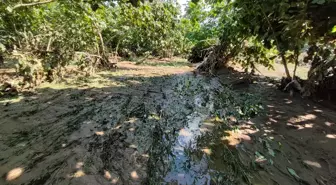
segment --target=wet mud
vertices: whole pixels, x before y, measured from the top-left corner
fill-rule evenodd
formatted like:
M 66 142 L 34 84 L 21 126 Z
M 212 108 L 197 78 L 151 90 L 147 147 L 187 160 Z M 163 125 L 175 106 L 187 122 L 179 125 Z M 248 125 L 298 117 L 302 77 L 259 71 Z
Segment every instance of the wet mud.
M 100 73 L 94 78 L 86 79 L 84 83 L 66 85 L 61 87 L 45 86 L 28 95 L 24 95 L 12 100 L 2 100 L 0 127 L 0 176 L 0 184 L 25 184 L 29 185 L 52 184 L 110 184 L 131 185 L 142 184 L 149 185 L 164 184 L 171 185 L 262 184 L 311 184 L 333 184 L 335 179 L 335 138 L 335 119 L 334 112 L 311 104 L 309 108 L 298 100 L 290 100 L 294 104 L 286 104 L 288 96 L 278 93 L 273 87 L 265 82 L 256 82 L 252 85 L 235 89 L 224 84 L 240 77 L 228 74 L 217 77 L 207 77 L 193 74 L 190 67 L 167 67 L 139 66 L 126 62 L 121 64 L 118 72 Z M 323 112 L 313 112 L 319 109 Z

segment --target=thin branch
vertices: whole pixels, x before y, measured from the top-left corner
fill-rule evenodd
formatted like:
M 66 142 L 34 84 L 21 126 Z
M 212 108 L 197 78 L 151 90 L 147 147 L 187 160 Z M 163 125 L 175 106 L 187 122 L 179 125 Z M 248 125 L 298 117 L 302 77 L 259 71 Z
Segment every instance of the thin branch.
M 45 1 L 37 2 L 22 4 L 18 4 L 13 7 L 12 10 L 14 10 L 18 8 L 25 7 L 33 6 L 45 4 L 53 2 L 55 0 L 47 0 Z

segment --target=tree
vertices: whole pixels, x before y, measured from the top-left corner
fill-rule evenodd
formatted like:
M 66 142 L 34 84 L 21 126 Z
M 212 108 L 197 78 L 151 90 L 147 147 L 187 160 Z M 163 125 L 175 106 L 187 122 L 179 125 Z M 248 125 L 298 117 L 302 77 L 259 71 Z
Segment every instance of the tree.
M 281 60 L 285 70 L 287 80 L 291 81 L 296 74 L 297 66 L 304 61 L 299 61 L 299 55 L 306 52 L 304 48 L 311 48 L 308 56 L 305 61 L 309 61 L 313 64 L 308 76 L 309 87 L 302 89 L 305 91 L 310 91 L 318 86 L 311 84 L 323 84 L 327 74 L 335 68 L 334 57 L 334 51 L 330 51 L 331 46 L 334 42 L 336 29 L 336 14 L 334 10 L 336 6 L 335 0 L 316 0 L 308 1 L 304 0 L 286 1 L 271 0 L 267 1 L 261 0 L 238 0 L 234 1 L 210 1 L 212 8 L 218 6 L 218 3 L 222 3 L 222 7 L 219 20 L 223 21 L 219 24 L 221 28 L 220 43 L 212 49 L 199 67 L 200 70 L 204 70 L 211 73 L 215 68 L 224 64 L 231 60 L 232 61 L 241 63 L 243 67 L 250 67 L 251 64 L 258 63 L 270 67 L 275 57 L 266 54 L 271 50 L 275 50 Z M 295 66 L 292 75 L 288 68 L 288 63 L 294 63 Z M 328 46 L 330 55 L 326 55 L 325 49 L 319 47 L 323 46 Z M 261 57 L 266 60 L 260 60 Z M 316 47 L 320 49 L 312 49 Z M 329 72 L 325 71 L 329 68 Z

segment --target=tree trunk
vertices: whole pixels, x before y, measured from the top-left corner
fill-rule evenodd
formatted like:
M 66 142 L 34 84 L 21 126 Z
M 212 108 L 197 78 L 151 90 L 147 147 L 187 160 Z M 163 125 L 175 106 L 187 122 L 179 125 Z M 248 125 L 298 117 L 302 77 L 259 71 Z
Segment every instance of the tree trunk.
M 295 64 L 293 72 L 293 78 L 295 78 L 296 74 L 297 67 L 299 62 L 298 63 L 299 51 L 297 50 L 295 50 L 294 57 L 294 62 Z
M 101 46 L 97 48 L 99 48 L 101 52 L 100 54 L 102 59 L 101 60 L 101 65 L 107 67 L 108 65 L 108 56 L 106 54 L 104 41 L 101 33 L 101 30 L 100 30 L 98 25 L 94 22 L 93 23 L 93 27 L 94 25 L 97 34 L 99 38 L 100 44 L 97 45 Z
M 291 76 L 288 68 L 286 59 L 284 55 L 284 53 L 281 53 L 280 55 L 282 60 L 282 64 L 283 63 L 286 75 L 287 78 L 290 79 L 291 79 Z
M 4 64 L 4 58 L 0 52 L 0 66 L 3 66 Z
M 100 42 L 98 49 L 102 52 L 97 54 L 101 55 L 101 61 L 100 61 L 102 66 L 108 66 L 109 64 L 108 58 L 105 51 L 105 46 L 103 38 L 101 32 L 101 28 L 100 30 L 99 25 L 97 25 L 96 20 L 92 18 L 91 20 L 93 29 L 96 33 L 99 38 L 99 42 Z M 84 12 L 93 17 L 94 17 L 91 12 L 88 11 L 85 7 L 81 6 L 79 6 Z

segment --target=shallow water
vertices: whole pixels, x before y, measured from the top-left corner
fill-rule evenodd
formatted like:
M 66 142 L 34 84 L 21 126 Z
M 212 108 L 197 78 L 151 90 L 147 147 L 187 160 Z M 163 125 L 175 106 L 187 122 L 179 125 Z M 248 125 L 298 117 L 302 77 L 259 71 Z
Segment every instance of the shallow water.
M 163 181 L 168 184 L 174 183 L 186 185 L 196 184 L 197 185 L 209 185 L 211 178 L 208 167 L 208 158 L 205 153 L 200 158 L 193 156 L 192 151 L 200 151 L 200 148 L 197 148 L 197 140 L 202 134 L 202 126 L 205 120 L 210 117 L 213 110 L 214 101 L 210 99 L 213 88 L 219 88 L 218 82 L 214 79 L 209 82 L 209 80 L 203 77 L 196 80 L 191 76 L 185 75 L 180 75 L 175 85 L 177 87 L 174 92 L 178 95 L 169 97 L 171 101 L 174 97 L 178 97 L 182 103 L 182 106 L 188 106 L 193 107 L 193 112 L 192 112 L 186 116 L 185 122 L 183 127 L 179 129 L 175 139 L 171 146 L 172 149 L 166 160 L 168 161 L 167 166 L 169 166 L 167 173 L 162 176 Z M 170 109 L 171 102 L 169 102 L 166 108 Z M 171 91 L 168 92 L 171 95 Z
M 196 149 L 196 138 L 201 134 L 200 127 L 202 123 L 202 116 L 195 114 L 188 117 L 188 125 L 180 130 L 176 141 L 173 147 L 173 153 L 172 151 L 173 157 L 169 160 L 173 160 L 173 164 L 172 168 L 167 174 L 164 178 L 164 181 L 168 183 L 171 182 L 176 182 L 179 184 L 189 185 L 194 184 L 199 184 L 206 185 L 210 184 L 210 176 L 207 171 L 208 167 L 208 162 L 205 153 L 200 161 L 193 161 L 190 157 L 185 150 L 192 150 Z

